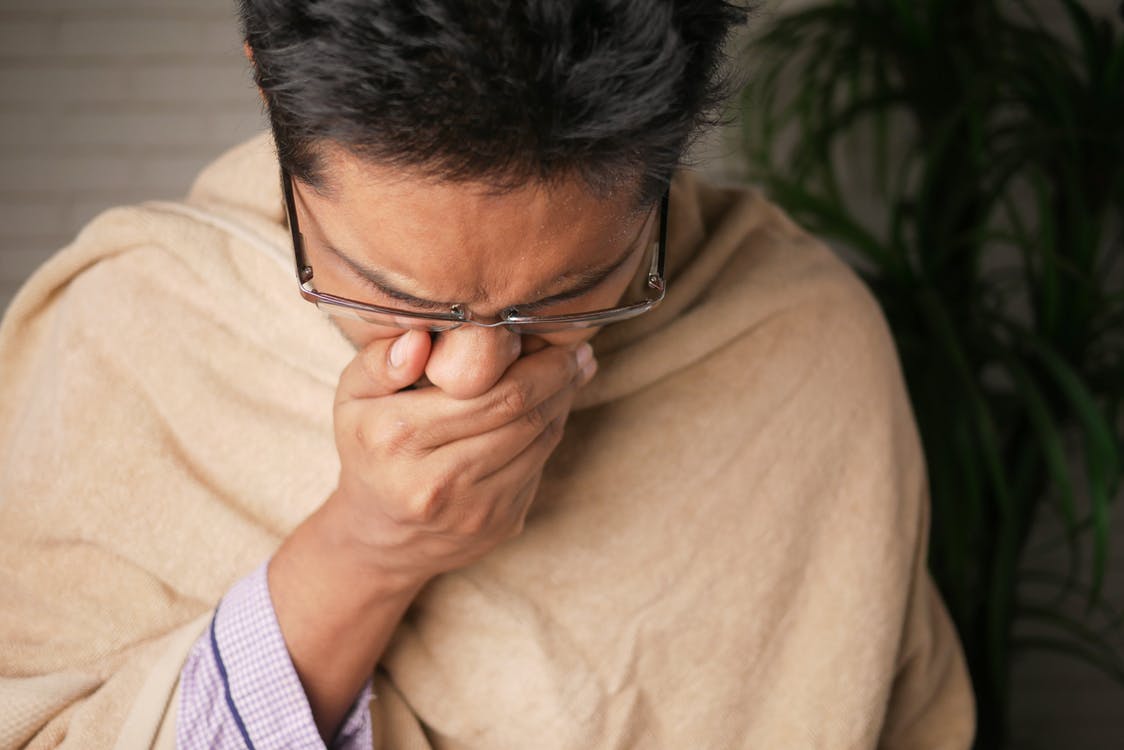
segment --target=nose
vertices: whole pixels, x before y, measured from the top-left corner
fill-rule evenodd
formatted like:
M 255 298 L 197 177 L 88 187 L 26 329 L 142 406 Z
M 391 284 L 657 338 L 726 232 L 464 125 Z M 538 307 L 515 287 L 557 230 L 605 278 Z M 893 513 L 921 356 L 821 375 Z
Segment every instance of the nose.
M 459 328 L 435 334 L 425 373 L 428 380 L 434 385 L 455 398 L 466 399 L 481 395 L 493 387 L 511 364 L 519 357 L 521 350 L 521 337 L 504 327 L 490 328 L 466 325 Z

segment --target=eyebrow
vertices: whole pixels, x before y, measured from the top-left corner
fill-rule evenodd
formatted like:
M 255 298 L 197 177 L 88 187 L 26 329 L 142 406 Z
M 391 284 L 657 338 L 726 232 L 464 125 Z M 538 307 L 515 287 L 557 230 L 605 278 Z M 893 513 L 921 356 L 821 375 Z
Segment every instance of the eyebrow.
M 564 290 L 534 301 L 504 306 L 527 310 L 538 309 L 581 296 L 595 288 L 622 266 L 638 248 L 634 238 L 620 256 L 606 263 L 580 271 L 564 274 L 557 278 L 570 280 L 571 284 Z M 381 292 L 396 300 L 428 311 L 445 312 L 455 305 L 464 303 L 437 301 L 421 298 L 397 288 L 384 273 L 364 265 L 326 241 L 324 247 L 339 258 L 356 274 Z M 646 221 L 639 232 L 643 236 L 648 225 Z

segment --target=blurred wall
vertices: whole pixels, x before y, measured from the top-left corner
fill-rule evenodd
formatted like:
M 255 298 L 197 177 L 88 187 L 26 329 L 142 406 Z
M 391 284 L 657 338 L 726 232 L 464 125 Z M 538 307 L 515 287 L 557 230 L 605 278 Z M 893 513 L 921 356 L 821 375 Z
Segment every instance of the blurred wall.
M 233 0 L 0 0 L 0 312 L 4 309 L 20 283 L 53 252 L 67 243 L 88 219 L 110 205 L 183 195 L 198 170 L 222 151 L 266 127 L 240 46 L 233 14 Z M 1124 690 L 1088 668 L 1056 657 L 1037 656 L 1020 661 L 1015 677 L 1016 740 L 1018 748 L 1079 748 L 1093 750 L 1124 747 Z M 699 145 L 696 161 L 714 176 L 732 180 L 740 173 L 735 132 L 714 133 Z M 1108 585 L 1116 602 L 1124 605 L 1124 508 L 1117 509 L 1113 564 Z M 1090 0 L 1089 5 L 1110 14 L 1116 8 L 1116 0 Z M 770 4 L 793 9 L 813 0 L 787 0 Z M 1047 537 L 1051 530 L 1043 527 L 1037 536 Z
M 0 0 L 0 310 L 4 309 L 21 281 L 54 251 L 66 244 L 83 224 L 106 207 L 148 199 L 177 197 L 184 193 L 198 169 L 224 150 L 264 127 L 264 121 L 241 48 L 233 14 L 233 0 Z

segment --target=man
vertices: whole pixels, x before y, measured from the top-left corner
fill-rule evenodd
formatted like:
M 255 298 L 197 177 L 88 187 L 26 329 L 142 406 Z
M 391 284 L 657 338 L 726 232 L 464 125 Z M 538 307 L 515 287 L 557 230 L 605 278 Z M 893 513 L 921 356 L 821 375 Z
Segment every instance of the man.
M 2 506 L 4 737 L 11 744 L 84 746 L 482 748 L 967 747 L 972 733 L 972 702 L 956 639 L 925 571 L 926 508 L 923 465 L 892 349 L 876 307 L 846 269 L 754 193 L 709 188 L 675 167 L 715 101 L 719 49 L 738 13 L 722 2 L 506 3 L 242 0 L 242 28 L 273 131 L 221 158 L 200 176 L 186 202 L 120 209 L 100 217 L 25 286 L 0 330 Z

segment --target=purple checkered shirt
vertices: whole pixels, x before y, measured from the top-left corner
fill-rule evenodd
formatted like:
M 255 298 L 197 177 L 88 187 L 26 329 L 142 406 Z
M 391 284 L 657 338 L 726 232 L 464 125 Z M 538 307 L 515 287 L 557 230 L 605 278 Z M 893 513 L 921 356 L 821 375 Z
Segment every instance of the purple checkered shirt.
M 268 590 L 265 564 L 237 583 L 221 601 L 207 630 L 194 645 L 181 672 L 181 694 L 176 727 L 176 748 L 183 750 L 265 750 L 275 748 L 325 749 L 307 699 L 283 639 Z M 373 746 L 369 707 L 372 686 L 368 680 L 342 724 L 331 746 L 340 750 L 371 750 Z

